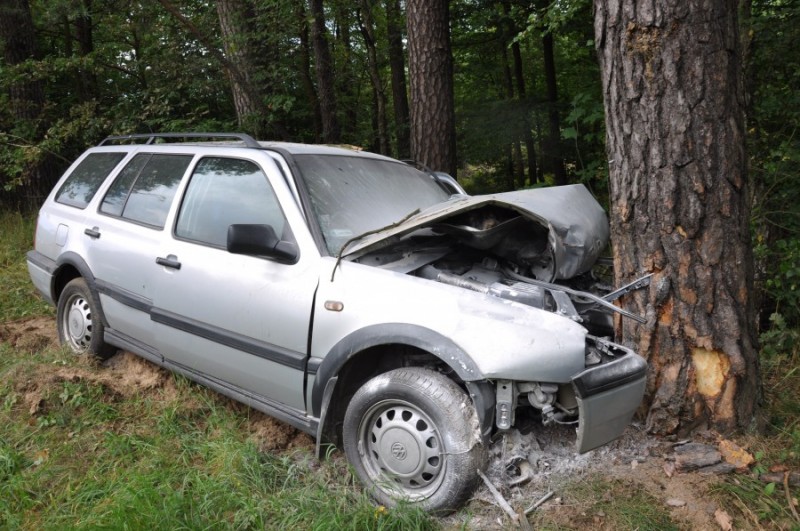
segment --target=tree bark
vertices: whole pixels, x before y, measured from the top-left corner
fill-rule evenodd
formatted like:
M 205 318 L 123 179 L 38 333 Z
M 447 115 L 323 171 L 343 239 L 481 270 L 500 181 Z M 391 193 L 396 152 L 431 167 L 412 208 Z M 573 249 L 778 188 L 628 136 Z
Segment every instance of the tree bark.
M 319 100 L 315 89 L 311 72 L 311 59 L 308 21 L 305 8 L 304 1 L 299 1 L 296 5 L 296 14 L 299 24 L 299 33 L 300 45 L 298 54 L 300 63 L 300 76 L 307 102 L 312 112 L 315 143 L 320 143 L 322 135 L 322 121 Z
M 659 434 L 686 433 L 698 427 L 709 427 L 725 433 L 751 426 L 758 402 L 758 368 L 753 303 L 753 265 L 749 234 L 749 204 L 743 122 L 743 98 L 736 0 L 689 0 L 682 2 L 655 0 L 643 4 L 630 0 L 618 2 L 594 0 L 596 44 L 601 67 L 607 129 L 607 152 L 610 163 L 611 226 L 616 280 L 621 283 L 648 272 L 655 274 L 649 289 L 627 297 L 627 308 L 648 318 L 644 326 L 626 321 L 617 325 L 623 341 L 649 358 L 650 366 L 646 398 L 648 429 Z
M 453 62 L 450 43 L 448 0 L 407 0 L 407 27 L 408 35 L 411 121 L 411 146 L 412 158 L 433 169 L 456 175 L 455 119 L 453 84 Z
M 394 111 L 396 144 L 397 142 L 397 156 L 402 159 L 411 157 L 410 142 L 410 115 L 406 79 L 401 14 L 399 0 L 386 0 L 387 33 L 389 64 L 391 72 L 392 99 Z
M 311 34 L 314 52 L 319 101 L 322 119 L 323 143 L 341 143 L 341 130 L 338 118 L 333 73 L 333 65 L 328 40 L 328 34 L 326 26 L 322 0 L 309 0 L 310 13 L 313 18 Z
M 258 70 L 258 56 L 253 48 L 252 37 L 254 30 L 251 26 L 255 15 L 251 6 L 244 0 L 221 0 L 216 3 L 225 54 L 230 62 L 235 66 L 235 70 L 229 69 L 228 73 L 231 83 L 233 98 L 239 125 L 243 129 L 253 134 L 258 138 L 266 138 L 268 120 L 265 114 L 266 103 L 262 92 L 253 77 Z

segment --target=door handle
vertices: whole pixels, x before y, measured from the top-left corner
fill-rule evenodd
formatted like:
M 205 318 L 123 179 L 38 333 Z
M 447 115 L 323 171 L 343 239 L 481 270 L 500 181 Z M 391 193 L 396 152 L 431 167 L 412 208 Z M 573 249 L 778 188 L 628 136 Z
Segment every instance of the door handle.
M 177 259 L 176 255 L 169 255 L 166 257 L 157 257 L 155 261 L 158 264 L 170 268 L 178 270 L 181 268 L 181 263 Z
M 99 227 L 94 226 L 96 227 L 90 228 L 86 228 L 83 233 L 93 239 L 99 239 L 101 235 L 99 228 Z

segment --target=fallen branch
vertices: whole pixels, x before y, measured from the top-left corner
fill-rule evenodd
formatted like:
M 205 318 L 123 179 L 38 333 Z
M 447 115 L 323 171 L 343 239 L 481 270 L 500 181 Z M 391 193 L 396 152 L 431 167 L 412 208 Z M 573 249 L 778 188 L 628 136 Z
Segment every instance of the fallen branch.
M 523 512 L 526 516 L 534 511 L 543 504 L 550 499 L 554 495 L 554 491 L 550 491 L 544 496 L 536 502 L 530 507 Z
M 519 524 L 519 516 L 501 494 L 484 473 L 480 470 L 477 471 L 479 475 L 500 506 L 509 516 L 515 524 Z

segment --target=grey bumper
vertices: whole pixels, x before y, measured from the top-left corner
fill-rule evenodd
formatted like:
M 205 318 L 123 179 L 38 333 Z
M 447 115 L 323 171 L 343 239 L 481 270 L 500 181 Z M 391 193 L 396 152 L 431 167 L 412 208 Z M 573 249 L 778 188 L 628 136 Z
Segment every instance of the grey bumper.
M 621 349 L 625 354 L 612 361 L 588 369 L 575 376 L 572 381 L 579 407 L 579 424 L 576 443 L 578 452 L 583 453 L 603 445 L 619 437 L 632 418 L 643 398 L 647 372 L 647 362 L 640 356 L 632 351 L 616 345 L 614 350 Z

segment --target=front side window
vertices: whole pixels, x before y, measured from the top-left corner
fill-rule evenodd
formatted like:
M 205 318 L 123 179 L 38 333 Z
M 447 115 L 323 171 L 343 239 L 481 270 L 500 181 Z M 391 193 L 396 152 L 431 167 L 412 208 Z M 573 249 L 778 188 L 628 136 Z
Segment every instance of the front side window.
M 100 209 L 104 213 L 159 228 L 163 227 L 177 188 L 192 158 L 190 155 L 140 154 L 133 158 L 120 173 L 107 192 Z
M 66 180 L 56 195 L 57 202 L 82 209 L 86 207 L 108 175 L 124 157 L 126 153 L 92 153 L 82 160 Z
M 198 164 L 191 178 L 179 211 L 175 232 L 178 237 L 222 248 L 226 248 L 228 227 L 233 224 L 266 224 L 271 226 L 279 237 L 284 232 L 285 220 L 277 199 L 263 171 L 255 163 L 245 160 L 222 158 L 204 158 Z

